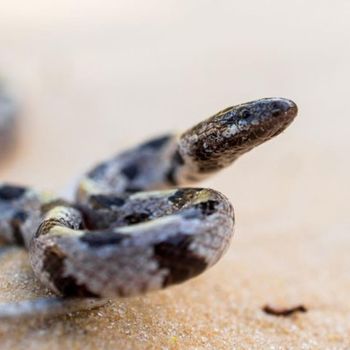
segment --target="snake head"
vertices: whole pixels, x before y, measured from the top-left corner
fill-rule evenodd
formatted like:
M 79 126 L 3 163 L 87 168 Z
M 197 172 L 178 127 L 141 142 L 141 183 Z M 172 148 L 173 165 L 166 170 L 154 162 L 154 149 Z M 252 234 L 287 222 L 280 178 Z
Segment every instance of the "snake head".
M 216 116 L 215 121 L 222 125 L 223 131 L 223 136 L 229 139 L 231 143 L 249 147 L 254 147 L 268 140 L 282 132 L 293 120 L 297 114 L 297 106 L 293 101 L 282 98 L 266 98 L 233 107 L 227 109 Z
M 282 98 L 266 98 L 227 108 L 208 119 L 200 123 L 181 136 L 179 151 L 185 162 L 190 163 L 202 173 L 211 173 L 229 165 L 241 155 L 279 134 L 286 129 L 297 115 L 297 107 L 295 103 L 290 100 Z

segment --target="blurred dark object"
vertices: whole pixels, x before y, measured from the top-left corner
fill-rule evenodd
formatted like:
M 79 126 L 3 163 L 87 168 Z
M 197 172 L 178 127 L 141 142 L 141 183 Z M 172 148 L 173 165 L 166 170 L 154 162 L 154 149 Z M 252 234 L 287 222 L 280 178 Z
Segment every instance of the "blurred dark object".
M 11 149 L 15 142 L 16 126 L 16 120 L 17 110 L 16 105 L 0 81 L 0 157 L 3 158 Z
M 296 313 L 305 313 L 308 311 L 306 307 L 304 305 L 300 305 L 290 308 L 275 308 L 268 305 L 267 305 L 263 307 L 263 310 L 266 314 L 281 317 L 288 317 Z

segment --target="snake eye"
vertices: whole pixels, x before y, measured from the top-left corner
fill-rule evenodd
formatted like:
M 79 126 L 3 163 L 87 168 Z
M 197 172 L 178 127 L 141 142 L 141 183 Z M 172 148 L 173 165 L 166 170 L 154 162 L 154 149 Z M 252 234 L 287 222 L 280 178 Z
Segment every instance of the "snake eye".
M 250 111 L 246 109 L 245 109 L 241 111 L 241 117 L 244 119 L 246 119 L 250 117 L 251 115 Z

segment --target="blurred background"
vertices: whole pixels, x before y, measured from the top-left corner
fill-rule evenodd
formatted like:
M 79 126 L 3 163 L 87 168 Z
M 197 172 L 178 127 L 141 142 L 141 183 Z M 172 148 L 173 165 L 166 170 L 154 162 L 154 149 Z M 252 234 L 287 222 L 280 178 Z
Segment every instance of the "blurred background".
M 0 166 L 0 179 L 58 191 L 66 190 L 76 177 L 97 162 L 144 139 L 167 131 L 184 129 L 228 106 L 264 97 L 279 96 L 293 99 L 299 105 L 299 117 L 284 134 L 246 155 L 233 166 L 202 185 L 221 190 L 234 204 L 237 218 L 236 237 L 228 254 L 213 270 L 189 283 L 154 295 L 115 303 L 113 311 L 103 307 L 103 323 L 97 314 L 73 317 L 67 322 L 22 329 L 22 339 L 15 334 L 3 336 L 9 347 L 19 346 L 25 333 L 28 345 L 43 346 L 64 338 L 67 344 L 109 346 L 121 345 L 132 348 L 143 348 L 157 344 L 166 348 L 273 348 L 347 348 L 350 328 L 349 273 L 350 222 L 349 211 L 349 154 L 350 2 L 345 0 L 282 1 L 278 0 L 124 1 L 95 0 L 50 2 L 39 0 L 25 1 L 11 0 L 0 3 L 0 74 L 20 105 L 19 136 L 15 151 Z M 263 314 L 260 309 L 264 303 L 286 306 L 303 303 L 311 310 L 293 320 L 277 320 Z M 16 283 L 6 284 L 17 268 L 27 271 L 16 254 L 8 259 L 7 271 L 2 271 L 3 300 L 15 298 Z M 38 293 L 28 283 L 17 296 Z M 77 329 L 86 329 L 86 337 L 78 337 Z M 123 307 L 134 312 L 118 316 Z

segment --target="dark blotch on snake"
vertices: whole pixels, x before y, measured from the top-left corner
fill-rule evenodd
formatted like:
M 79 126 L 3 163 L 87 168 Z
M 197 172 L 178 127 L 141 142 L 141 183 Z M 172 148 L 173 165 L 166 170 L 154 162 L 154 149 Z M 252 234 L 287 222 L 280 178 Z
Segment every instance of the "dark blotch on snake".
M 105 174 L 105 172 L 108 167 L 106 163 L 103 163 L 97 166 L 86 175 L 89 177 L 94 179 L 103 178 Z
M 163 287 L 173 284 L 181 283 L 189 278 L 197 276 L 207 268 L 207 264 L 204 259 L 198 256 L 188 249 L 193 237 L 180 233 L 176 235 L 168 238 L 166 242 L 159 243 L 154 246 L 154 258 L 158 263 L 160 269 L 165 269 L 169 271 L 163 282 Z
M 13 230 L 13 235 L 15 240 L 18 245 L 23 246 L 25 242 L 24 241 L 23 232 L 22 234 L 21 225 L 27 220 L 28 216 L 28 214 L 24 211 L 20 210 L 16 212 L 11 221 L 11 225 Z
M 178 190 L 172 195 L 168 198 L 169 201 L 173 203 L 173 205 L 179 208 L 183 207 L 186 203 L 190 202 L 190 201 L 196 194 L 202 190 L 203 189 L 198 188 L 194 188 L 190 189 L 183 188 Z
M 125 190 L 125 192 L 131 194 L 129 193 L 134 193 L 143 191 L 145 189 L 138 187 L 127 187 Z
M 50 248 L 44 251 L 44 257 L 43 266 L 45 266 L 45 270 L 50 276 L 50 278 L 57 289 L 66 297 L 97 297 L 99 296 L 92 292 L 84 285 L 78 284 L 75 278 L 71 276 L 64 276 L 65 271 L 64 264 L 65 257 L 59 252 L 55 252 Z
M 167 199 L 174 204 L 176 204 L 181 203 L 183 196 L 183 194 L 185 190 L 180 190 L 182 189 L 178 190 L 172 195 Z
M 170 140 L 172 136 L 170 135 L 165 135 L 151 140 L 142 144 L 140 147 L 141 148 L 149 148 L 155 150 L 159 149 L 163 146 Z
M 173 163 L 177 165 L 183 165 L 185 163 L 183 158 L 178 150 L 174 153 L 174 155 L 172 160 L 172 164 Z
M 177 185 L 176 176 L 176 169 L 172 167 L 168 172 L 166 175 L 166 177 L 167 181 L 170 185 L 175 186 Z
M 137 213 L 131 214 L 125 217 L 124 218 L 124 222 L 127 224 L 136 224 L 144 222 L 149 220 L 150 216 L 151 216 L 150 213 L 142 212 L 141 213 Z
M 209 216 L 213 214 L 216 211 L 217 207 L 220 203 L 217 201 L 211 200 L 207 200 L 209 201 L 199 203 L 194 205 L 194 206 L 187 208 L 180 212 L 183 217 L 187 219 L 197 219 L 199 218 L 198 211 L 199 210 L 201 214 L 205 216 Z
M 110 208 L 114 206 L 119 207 L 123 206 L 125 203 L 125 199 L 122 198 L 117 196 L 105 195 L 94 195 L 90 197 L 90 202 L 94 207 L 95 209 L 100 208 Z
M 131 238 L 130 237 L 130 236 L 126 234 L 121 234 L 116 232 L 104 231 L 106 232 L 101 231 L 103 232 L 89 232 L 83 235 L 80 239 L 83 242 L 87 244 L 91 247 L 97 248 L 102 247 L 106 245 L 115 245 L 120 244 L 123 240 Z
M 196 208 L 201 209 L 199 210 L 203 213 L 202 214 L 209 216 L 213 214 L 216 210 L 216 209 L 220 202 L 212 200 L 207 200 L 209 201 L 199 203 L 194 206 Z
M 121 173 L 126 176 L 129 180 L 134 180 L 136 178 L 139 173 L 139 169 L 137 165 L 135 164 L 131 164 L 121 169 Z
M 26 191 L 27 190 L 23 187 L 13 186 L 9 185 L 5 185 L 0 187 L 0 200 L 14 200 L 18 199 L 22 197 Z
M 174 155 L 171 161 L 171 166 L 166 175 L 166 176 L 168 183 L 174 186 L 177 185 L 176 174 L 177 169 L 182 165 L 185 163 L 183 158 L 179 152 L 178 149 L 174 154 Z

